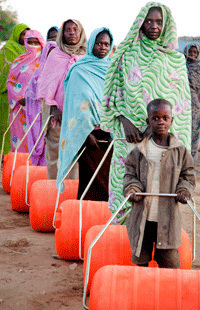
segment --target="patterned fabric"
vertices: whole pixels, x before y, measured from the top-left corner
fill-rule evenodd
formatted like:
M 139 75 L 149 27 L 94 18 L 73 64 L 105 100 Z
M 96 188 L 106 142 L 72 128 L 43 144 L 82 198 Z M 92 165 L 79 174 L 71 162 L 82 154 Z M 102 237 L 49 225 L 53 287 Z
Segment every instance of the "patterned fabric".
M 121 123 L 117 118 L 120 114 L 128 119 L 143 132 L 147 126 L 146 122 L 147 112 L 146 106 L 150 101 L 159 97 L 169 100 L 173 106 L 173 111 L 174 121 L 171 130 L 184 144 L 190 150 L 191 144 L 191 100 L 186 68 L 185 59 L 183 55 L 175 50 L 178 46 L 176 27 L 174 20 L 168 7 L 156 2 L 151 2 L 142 8 L 125 39 L 118 47 L 113 56 L 106 76 L 104 98 L 102 105 L 101 120 L 101 128 L 106 131 L 113 132 L 113 138 L 120 138 L 125 137 Z M 117 209 L 124 198 L 122 193 L 123 181 L 123 176 L 125 171 L 124 160 L 127 155 L 135 145 L 118 140 L 115 144 L 110 172 L 109 195 L 109 208 L 113 212 Z M 163 20 L 163 27 L 160 37 L 156 40 L 149 40 L 142 32 L 141 27 L 147 15 L 150 8 L 156 6 L 162 8 Z M 117 217 L 115 224 L 122 223 L 121 219 L 126 209 L 131 207 L 128 203 Z
M 37 99 L 38 91 L 38 87 L 40 80 L 40 76 L 44 67 L 47 58 L 51 48 L 57 47 L 56 42 L 51 41 L 47 42 L 43 49 L 42 55 L 40 60 L 39 67 L 34 73 L 31 79 L 28 87 L 25 94 L 26 104 L 26 114 L 27 130 L 35 118 L 35 117 L 41 110 L 41 102 Z M 44 133 L 39 142 L 32 155 L 31 160 L 34 166 L 44 166 L 46 165 L 44 148 L 45 150 L 44 139 Z M 28 139 L 28 149 L 30 153 L 33 148 L 36 141 L 42 129 L 42 116 L 40 115 L 31 129 L 27 137 Z
M 88 136 L 100 122 L 100 111 L 103 94 L 105 77 L 110 61 L 109 53 L 105 58 L 101 59 L 93 55 L 93 49 L 97 35 L 104 30 L 108 30 L 112 38 L 112 35 L 108 29 L 103 27 L 93 31 L 88 42 L 86 56 L 74 64 L 69 71 L 66 77 L 64 85 L 65 91 L 65 100 L 62 121 L 59 154 L 57 184 L 59 184 L 64 175 L 78 153 Z M 112 50 L 112 46 L 111 44 L 110 50 Z M 62 189 L 64 191 L 64 183 Z
M 2 143 L 3 135 L 9 124 L 9 108 L 7 94 L 7 87 L 6 83 L 10 67 L 15 58 L 22 54 L 26 52 L 26 47 L 20 44 L 19 43 L 19 38 L 21 33 L 27 28 L 30 28 L 25 24 L 19 24 L 14 27 L 10 38 L 2 48 L 0 51 L 0 108 L 0 150 Z M 4 154 L 9 153 L 10 149 L 10 135 L 8 132 L 5 139 L 4 150 Z
M 11 111 L 10 118 L 10 122 L 12 121 L 18 111 L 20 107 L 18 101 L 23 98 L 24 98 L 27 87 L 33 74 L 39 66 L 41 56 L 41 52 L 45 42 L 41 35 L 38 31 L 34 30 L 30 30 L 26 33 L 24 41 L 27 53 L 23 54 L 15 59 L 10 69 L 7 81 L 8 97 L 9 106 Z M 23 111 L 21 111 L 11 127 L 11 151 L 14 151 L 20 142 L 26 131 L 26 107 L 23 107 Z M 28 38 L 37 38 L 41 46 L 33 46 L 28 44 Z M 20 152 L 28 152 L 27 139 L 25 139 L 22 144 L 18 150 Z

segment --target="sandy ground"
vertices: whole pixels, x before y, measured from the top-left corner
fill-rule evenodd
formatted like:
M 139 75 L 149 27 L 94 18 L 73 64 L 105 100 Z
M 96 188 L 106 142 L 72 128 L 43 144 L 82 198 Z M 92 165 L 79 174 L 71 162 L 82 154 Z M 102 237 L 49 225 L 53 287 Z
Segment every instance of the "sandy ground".
M 80 310 L 84 309 L 82 305 L 83 287 L 83 263 L 80 261 L 67 261 L 54 258 L 57 254 L 55 248 L 54 233 L 43 233 L 34 231 L 30 225 L 28 213 L 19 213 L 11 210 L 10 196 L 3 191 L 1 181 L 1 174 L 0 176 L 0 273 L 0 309 L 5 310 L 38 310 L 42 309 L 61 310 L 67 309 L 76 310 Z M 187 231 L 192 241 L 192 224 L 193 218 L 191 210 L 187 205 L 181 205 L 183 216 L 183 228 Z M 197 219 L 197 229 L 196 236 L 197 242 L 196 259 L 193 263 L 193 269 L 200 269 L 200 243 L 199 239 L 200 233 L 200 223 Z M 197 177 L 197 185 L 194 196 L 196 203 L 198 212 L 200 213 L 200 177 Z

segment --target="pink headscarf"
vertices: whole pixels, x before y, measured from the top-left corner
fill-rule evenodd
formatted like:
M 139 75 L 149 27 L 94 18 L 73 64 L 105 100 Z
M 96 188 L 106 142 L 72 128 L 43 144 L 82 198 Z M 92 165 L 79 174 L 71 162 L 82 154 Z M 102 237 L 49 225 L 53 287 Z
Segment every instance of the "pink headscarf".
M 12 64 L 9 73 L 7 81 L 8 97 L 10 109 L 14 109 L 19 100 L 23 98 L 26 90 L 28 86 L 30 80 L 35 71 L 39 66 L 41 55 L 42 49 L 45 43 L 45 41 L 42 36 L 38 31 L 34 30 L 30 30 L 26 33 L 24 41 L 27 52 L 16 58 Z M 38 47 L 30 45 L 27 42 L 29 38 L 37 38 L 40 44 Z
M 55 105 L 59 110 L 63 111 L 64 99 L 64 81 L 68 71 L 73 64 L 79 59 L 83 57 L 86 49 L 87 41 L 84 30 L 82 26 L 79 21 L 72 20 L 80 29 L 81 34 L 79 43 L 71 46 L 71 50 L 69 50 L 68 46 L 62 43 L 63 41 L 63 31 L 66 20 L 59 29 L 59 33 L 57 39 L 58 46 L 51 52 L 46 62 L 42 73 L 40 77 L 40 82 L 38 92 L 38 99 L 44 99 L 46 105 Z M 63 47 L 64 45 L 65 49 Z

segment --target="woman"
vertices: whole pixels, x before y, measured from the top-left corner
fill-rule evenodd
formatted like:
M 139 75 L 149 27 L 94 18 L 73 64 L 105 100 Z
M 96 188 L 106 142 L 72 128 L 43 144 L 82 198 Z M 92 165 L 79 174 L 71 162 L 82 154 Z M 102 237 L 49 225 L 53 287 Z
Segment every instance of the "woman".
M 174 20 L 168 7 L 156 2 L 150 2 L 140 12 L 123 42 L 118 47 L 114 54 L 106 77 L 104 98 L 102 106 L 101 119 L 101 128 L 106 131 L 113 132 L 114 138 L 121 138 L 125 137 L 127 141 L 119 141 L 115 142 L 114 151 L 111 165 L 109 181 L 109 208 L 113 213 L 117 209 L 123 200 L 123 176 L 125 171 L 124 162 L 125 158 L 134 146 L 143 139 L 145 131 L 148 131 L 146 121 L 147 113 L 146 106 L 150 101 L 159 97 L 168 100 L 173 104 L 174 120 L 171 130 L 185 145 L 190 151 L 191 139 L 191 99 L 184 56 L 175 50 L 178 46 L 176 27 Z M 114 221 L 116 224 L 123 223 L 125 210 L 131 206 L 128 203 Z
M 64 99 L 64 80 L 70 67 L 79 59 L 85 55 L 87 43 L 85 32 L 80 22 L 76 20 L 69 19 L 63 23 L 58 33 L 57 42 L 58 46 L 50 54 L 46 62 L 41 76 L 38 93 L 38 97 L 42 103 L 43 115 L 45 118 L 51 113 L 53 117 L 48 127 L 45 138 L 46 145 L 45 146 L 45 154 L 47 166 L 48 179 L 56 179 L 57 175 L 57 168 L 58 152 L 60 132 Z M 78 178 L 77 174 L 73 175 L 73 173 L 68 178 Z
M 49 41 L 44 47 L 38 69 L 34 73 L 31 79 L 28 87 L 25 94 L 26 106 L 26 119 L 27 127 L 28 129 L 36 116 L 41 110 L 41 102 L 37 98 L 40 79 L 41 74 L 45 63 L 47 58 L 50 53 L 57 45 L 55 41 Z M 44 135 L 43 135 L 40 140 L 32 155 L 31 160 L 34 166 L 46 166 L 45 154 Z M 33 148 L 36 141 L 39 135 L 42 130 L 42 116 L 39 116 L 34 124 L 30 130 L 27 137 L 28 139 L 28 149 L 30 153 Z
M 30 28 L 25 24 L 19 24 L 14 27 L 12 34 L 10 38 L 0 51 L 0 101 L 1 105 L 0 114 L 0 149 L 2 144 L 3 135 L 9 124 L 9 108 L 7 94 L 7 87 L 6 83 L 10 67 L 12 63 L 17 57 L 26 52 L 26 48 L 24 45 L 24 37 L 26 33 Z M 7 134 L 5 139 L 4 150 L 4 154 L 9 153 L 10 149 L 10 136 L 11 135 Z
M 200 130 L 200 47 L 199 45 L 194 43 L 195 44 L 190 44 L 186 46 L 184 50 L 184 54 L 186 58 L 186 62 L 190 87 L 192 104 L 192 139 L 191 152 L 195 162 L 196 167 L 197 166 L 198 154 L 198 149 Z
M 79 159 L 79 182 L 78 199 L 80 198 L 104 154 L 108 146 L 111 134 L 103 132 L 99 127 L 100 123 L 100 111 L 103 95 L 105 76 L 110 60 L 109 54 L 112 49 L 113 43 L 113 38 L 109 29 L 103 27 L 93 31 L 88 42 L 86 56 L 74 64 L 69 71 L 64 83 L 65 94 L 65 98 L 62 122 L 59 149 L 59 154 L 57 184 L 58 185 L 73 161 L 77 156 L 83 146 L 87 147 Z M 104 164 L 86 195 L 83 199 L 91 200 L 108 201 L 108 176 L 111 156 Z
M 25 93 L 31 78 L 36 69 L 38 68 L 41 56 L 41 52 L 45 42 L 43 38 L 39 32 L 35 30 L 29 30 L 26 34 L 24 39 L 25 45 L 27 52 L 16 58 L 13 63 L 10 69 L 7 81 L 8 96 L 9 106 L 11 111 L 10 118 L 10 122 L 12 121 L 19 109 L 22 104 L 23 108 L 18 115 L 11 127 L 11 151 L 14 152 L 24 135 L 26 131 L 26 120 Z M 28 152 L 27 138 L 26 138 L 18 149 L 18 151 L 23 153 Z
M 58 33 L 59 30 L 58 27 L 54 26 L 50 28 L 47 33 L 47 41 L 56 41 L 56 40 Z

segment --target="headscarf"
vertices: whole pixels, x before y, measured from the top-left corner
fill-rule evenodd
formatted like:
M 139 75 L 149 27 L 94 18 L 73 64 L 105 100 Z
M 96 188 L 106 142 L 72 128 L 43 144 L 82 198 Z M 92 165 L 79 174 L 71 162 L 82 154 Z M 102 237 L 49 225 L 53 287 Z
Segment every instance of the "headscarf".
M 109 53 L 105 58 L 101 59 L 93 55 L 93 50 L 96 38 L 99 33 L 105 30 L 108 31 L 112 39 L 112 43 L 110 47 L 111 52 L 113 45 L 113 37 L 109 29 L 104 27 L 102 27 L 93 31 L 89 39 L 86 54 L 83 58 L 76 62 L 70 69 L 67 75 L 64 83 L 65 97 L 61 129 L 59 148 L 57 183 L 58 185 L 90 133 L 94 130 L 95 126 L 100 125 L 100 112 L 103 95 L 105 77 L 110 61 Z M 64 189 L 64 183 L 62 186 L 62 192 Z
M 47 32 L 47 42 L 49 38 L 49 34 L 54 31 L 57 31 L 58 33 L 59 29 L 57 26 L 54 26 L 50 28 Z
M 62 44 L 63 40 L 63 29 L 65 22 L 64 22 L 61 27 L 56 41 L 58 45 L 50 54 L 45 64 L 44 69 L 42 73 L 40 78 L 40 82 L 38 92 L 38 99 L 44 99 L 46 105 L 52 106 L 52 105 L 56 106 L 59 110 L 63 111 L 64 97 L 64 80 L 71 66 L 79 59 L 85 55 L 81 54 L 84 52 L 86 41 L 84 29 L 82 32 L 82 35 L 80 39 L 84 45 L 77 44 L 71 46 L 71 51 L 68 51 L 67 45 L 65 49 Z M 56 70 L 52 70 L 53 67 Z M 63 48 L 65 51 L 62 50 L 62 46 Z M 85 38 L 83 41 L 83 37 Z
M 198 44 L 194 43 L 187 45 L 184 50 L 184 54 L 186 58 L 186 63 L 188 72 L 188 76 L 190 87 L 192 99 L 192 106 L 193 112 L 194 112 L 200 109 L 200 47 Z M 198 54 L 198 56 L 196 60 L 192 62 L 190 61 L 189 52 L 189 51 L 191 47 L 196 47 Z
M 64 22 L 59 30 L 56 41 L 61 51 L 62 51 L 66 53 L 71 56 L 72 54 L 77 55 L 81 55 L 79 54 L 85 55 L 86 50 L 87 46 L 87 40 L 86 35 L 84 29 L 82 25 L 78 20 L 73 19 L 69 19 Z M 65 24 L 69 21 L 70 21 L 74 22 L 77 26 L 80 32 L 80 38 L 79 42 L 75 45 L 68 45 L 63 43 L 63 35 Z
M 41 56 L 41 52 L 45 42 L 42 36 L 38 31 L 34 30 L 29 30 L 26 34 L 24 39 L 25 45 L 27 52 L 16 58 L 13 63 L 10 69 L 7 81 L 8 96 L 10 109 L 13 109 L 20 99 L 24 98 L 25 92 L 28 86 L 30 80 L 33 74 L 39 66 Z M 32 46 L 28 44 L 28 38 L 37 38 L 41 46 L 35 47 L 37 46 Z
M 116 118 L 120 115 L 122 115 L 130 120 L 134 125 L 142 130 L 146 127 L 147 105 L 150 101 L 159 97 L 170 101 L 173 107 L 174 121 L 171 130 L 184 144 L 190 151 L 191 144 L 191 100 L 185 61 L 184 56 L 175 50 L 178 46 L 176 25 L 171 13 L 170 9 L 166 6 L 156 2 L 149 2 L 141 10 L 126 37 L 118 47 L 114 54 L 106 76 L 104 98 L 102 105 L 101 122 L 101 128 L 106 131 L 114 132 L 119 131 L 120 121 Z M 142 33 L 141 27 L 151 7 L 161 7 L 163 18 L 163 25 L 160 37 L 156 40 L 149 40 L 144 33 Z
M 21 45 L 19 42 L 19 38 L 22 31 L 23 32 L 26 28 L 30 29 L 29 28 L 26 24 L 20 24 L 16 25 L 13 29 L 13 31 L 10 38 L 2 48 L 0 51 L 0 93 L 2 93 L 6 91 L 6 82 L 11 64 L 17 57 L 26 52 L 26 48 L 25 45 Z
M 25 94 L 26 102 L 26 113 L 27 129 L 29 127 L 35 117 L 41 110 L 41 104 L 39 100 L 37 100 L 38 87 L 40 80 L 40 76 L 44 67 L 45 62 L 48 54 L 51 48 L 57 46 L 56 42 L 52 41 L 48 41 L 44 46 L 41 58 L 38 69 L 34 73 L 31 79 L 28 87 Z M 39 116 L 35 123 L 32 127 L 28 135 L 28 144 L 29 154 L 32 149 L 42 129 L 42 116 Z M 40 158 L 44 151 L 44 135 L 40 140 L 35 149 L 31 158 L 33 165 L 38 165 L 38 163 L 41 165 L 45 164 L 45 161 L 43 157 Z

